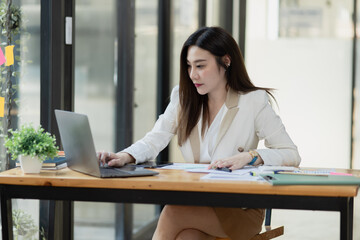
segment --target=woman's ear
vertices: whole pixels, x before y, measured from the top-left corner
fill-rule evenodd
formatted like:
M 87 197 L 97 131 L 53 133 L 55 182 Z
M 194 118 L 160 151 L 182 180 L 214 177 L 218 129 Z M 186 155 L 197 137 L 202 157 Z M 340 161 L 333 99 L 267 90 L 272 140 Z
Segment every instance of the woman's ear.
M 228 67 L 230 67 L 231 63 L 231 59 L 229 55 L 225 55 L 223 58 L 223 63 Z

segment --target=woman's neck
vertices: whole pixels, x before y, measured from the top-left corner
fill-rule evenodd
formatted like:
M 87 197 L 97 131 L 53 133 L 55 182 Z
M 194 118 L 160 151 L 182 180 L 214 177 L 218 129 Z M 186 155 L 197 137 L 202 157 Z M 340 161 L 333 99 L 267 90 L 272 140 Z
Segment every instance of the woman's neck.
M 225 88 L 224 89 L 220 89 L 216 92 L 210 94 L 209 92 L 208 97 L 208 105 L 209 109 L 214 106 L 222 106 L 226 100 L 227 92 Z
M 208 97 L 208 101 L 209 119 L 208 126 L 210 126 L 219 111 L 225 102 L 227 94 L 227 92 L 224 88 L 224 91 L 218 91 L 217 94 L 209 94 Z

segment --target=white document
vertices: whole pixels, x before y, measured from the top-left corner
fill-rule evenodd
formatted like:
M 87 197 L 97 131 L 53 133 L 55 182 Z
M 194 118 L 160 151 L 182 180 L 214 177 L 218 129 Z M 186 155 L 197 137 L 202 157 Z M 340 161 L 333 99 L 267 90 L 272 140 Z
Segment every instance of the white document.
M 278 170 L 285 171 L 292 171 L 299 170 L 299 168 L 290 166 L 275 166 L 267 165 L 263 165 L 258 167 L 259 171 L 259 172 L 276 171 L 280 171 Z
M 252 176 L 249 174 L 242 175 L 232 174 L 216 174 L 210 173 L 200 178 L 203 180 L 223 180 L 242 181 L 264 181 L 264 179 L 256 176 Z
M 246 168 L 234 170 L 230 172 L 223 171 L 219 170 L 211 169 L 210 170 L 206 168 L 207 169 L 200 169 L 202 168 L 194 169 L 187 169 L 188 172 L 208 173 L 224 175 L 249 175 L 251 171 L 252 171 L 257 168 L 253 167 L 246 167 Z
M 203 164 L 183 163 L 175 163 L 172 165 L 170 165 L 162 167 L 162 169 L 170 169 L 185 170 L 189 172 L 200 173 L 209 173 L 227 175 L 243 175 L 250 174 L 250 172 L 258 168 L 251 166 L 251 167 L 246 166 L 245 168 L 241 169 L 239 169 L 229 172 L 218 170 L 212 169 L 208 169 L 209 164 Z
M 208 169 L 206 168 L 210 165 L 208 164 L 203 164 L 185 163 L 175 163 L 172 165 L 170 165 L 162 167 L 161 169 L 169 169 L 182 170 L 199 169 Z

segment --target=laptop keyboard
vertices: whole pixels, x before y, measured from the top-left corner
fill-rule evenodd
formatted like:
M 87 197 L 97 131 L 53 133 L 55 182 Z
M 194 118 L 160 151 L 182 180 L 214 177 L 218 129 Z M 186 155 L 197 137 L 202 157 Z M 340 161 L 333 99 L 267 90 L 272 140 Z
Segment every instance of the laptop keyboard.
M 102 178 L 121 177 L 141 176 L 148 176 L 157 175 L 158 173 L 153 171 L 147 170 L 141 167 L 138 167 L 130 165 L 126 165 L 122 167 L 119 168 L 115 167 L 110 167 L 106 165 L 104 166 L 100 166 L 100 173 Z
M 101 178 L 102 177 L 114 177 L 128 175 L 127 172 L 122 171 L 114 168 L 112 167 L 100 167 Z

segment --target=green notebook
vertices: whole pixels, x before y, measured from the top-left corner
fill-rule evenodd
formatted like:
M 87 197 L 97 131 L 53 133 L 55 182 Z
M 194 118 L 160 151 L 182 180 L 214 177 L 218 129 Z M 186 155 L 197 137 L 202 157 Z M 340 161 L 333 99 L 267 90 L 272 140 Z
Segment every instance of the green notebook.
M 327 175 L 325 176 L 304 175 L 294 174 L 295 175 L 290 174 L 260 174 L 265 180 L 269 182 L 273 185 L 360 185 L 360 178 L 352 176 Z

